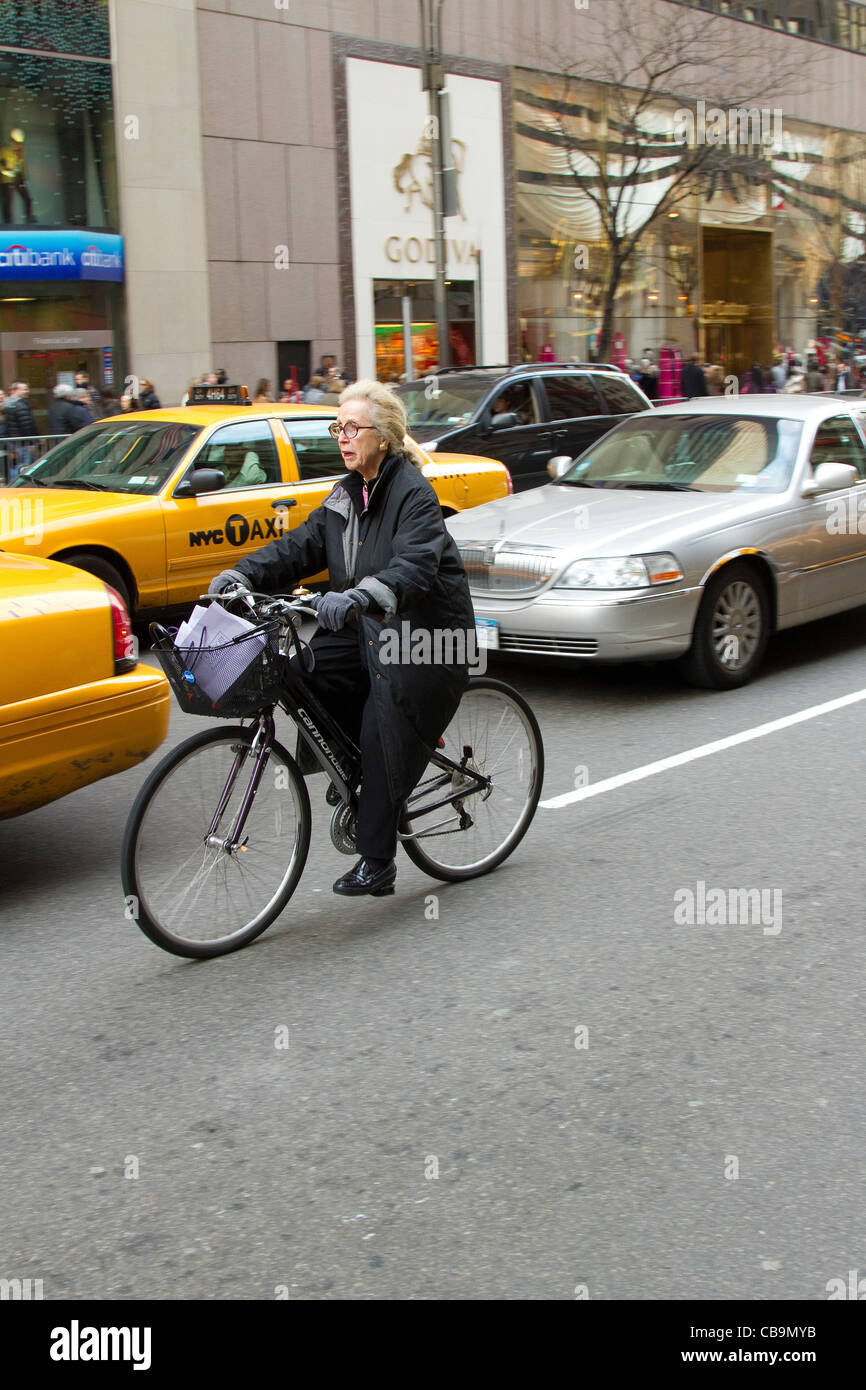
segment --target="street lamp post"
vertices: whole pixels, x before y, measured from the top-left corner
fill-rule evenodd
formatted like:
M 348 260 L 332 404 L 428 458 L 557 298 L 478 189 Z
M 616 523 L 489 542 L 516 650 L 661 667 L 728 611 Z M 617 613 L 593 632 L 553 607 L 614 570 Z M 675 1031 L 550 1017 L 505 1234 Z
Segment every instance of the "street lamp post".
M 444 73 L 441 52 L 441 12 L 443 0 L 419 0 L 421 28 L 421 48 L 423 57 L 422 78 L 423 88 L 429 95 L 429 114 L 427 122 L 427 135 L 431 143 L 435 270 L 434 293 L 438 343 L 438 367 L 444 368 L 450 365 L 446 276 L 446 250 L 444 218 L 448 214 L 443 179 L 443 137 L 450 139 L 447 117 L 447 97 L 443 97 Z M 450 163 L 450 147 L 446 154 Z M 445 109 L 445 118 L 443 122 L 443 105 Z

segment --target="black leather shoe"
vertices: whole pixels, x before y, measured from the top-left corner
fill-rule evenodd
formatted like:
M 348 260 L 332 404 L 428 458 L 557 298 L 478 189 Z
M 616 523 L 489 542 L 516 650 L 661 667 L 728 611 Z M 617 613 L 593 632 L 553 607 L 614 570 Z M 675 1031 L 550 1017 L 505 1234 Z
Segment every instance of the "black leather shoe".
M 393 894 L 396 877 L 396 862 L 391 861 L 381 869 L 374 869 L 365 858 L 361 858 L 352 869 L 333 884 L 333 891 L 338 894 L 348 896 L 357 896 L 364 895 L 383 896 Z

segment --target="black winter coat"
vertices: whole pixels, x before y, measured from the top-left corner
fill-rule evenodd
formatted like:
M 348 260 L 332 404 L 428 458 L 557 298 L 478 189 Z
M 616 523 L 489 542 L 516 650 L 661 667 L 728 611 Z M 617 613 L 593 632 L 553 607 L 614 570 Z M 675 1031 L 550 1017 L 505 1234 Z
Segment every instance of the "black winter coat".
M 14 397 L 3 403 L 2 413 L 6 428 L 5 432 L 8 437 L 29 438 L 37 436 L 36 422 L 28 400 L 23 397 Z
M 48 411 L 48 433 L 52 435 L 71 434 L 93 422 L 93 416 L 84 404 L 66 397 L 62 397 L 52 401 Z
M 237 567 L 258 591 L 285 592 L 295 583 L 327 567 L 332 591 L 359 587 L 371 593 L 374 606 L 361 617 L 358 627 L 394 802 L 403 800 L 416 784 L 439 737 L 454 715 L 468 682 L 468 667 L 475 650 L 474 616 L 467 580 L 456 544 L 445 527 L 438 498 L 423 474 L 403 455 L 389 455 L 382 464 L 367 507 L 358 520 L 355 502 L 360 497 L 363 478 L 348 472 L 303 525 L 239 561 Z M 354 574 L 348 571 L 354 525 L 358 524 Z
M 689 363 L 681 371 L 681 393 L 684 398 L 689 399 L 707 396 L 708 392 L 705 374 L 699 364 Z

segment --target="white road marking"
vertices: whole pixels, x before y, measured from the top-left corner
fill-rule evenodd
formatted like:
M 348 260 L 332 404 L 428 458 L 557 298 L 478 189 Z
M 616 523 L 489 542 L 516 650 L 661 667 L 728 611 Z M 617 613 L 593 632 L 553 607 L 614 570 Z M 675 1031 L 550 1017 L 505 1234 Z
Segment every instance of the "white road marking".
M 866 699 L 866 688 L 848 695 L 807 708 L 798 712 L 754 727 L 741 732 L 685 751 L 632 770 L 539 802 L 539 806 L 546 809 L 559 809 L 689 763 L 818 717 Z

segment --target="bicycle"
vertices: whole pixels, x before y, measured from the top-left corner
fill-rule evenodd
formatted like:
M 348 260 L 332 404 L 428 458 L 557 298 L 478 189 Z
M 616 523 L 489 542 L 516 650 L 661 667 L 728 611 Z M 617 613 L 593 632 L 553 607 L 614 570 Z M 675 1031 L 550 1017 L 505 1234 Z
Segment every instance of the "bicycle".
M 298 620 L 315 615 L 306 597 L 250 595 L 240 590 L 206 598 L 211 602 L 245 605 L 254 629 L 219 648 L 179 649 L 167 629 L 151 624 L 153 648 L 182 707 L 191 713 L 250 721 L 209 729 L 182 742 L 149 774 L 130 812 L 122 848 L 122 879 L 128 914 L 154 943 L 170 953 L 191 958 L 210 958 L 239 949 L 264 932 L 280 915 L 299 883 L 311 841 L 310 796 L 296 760 L 276 738 L 275 709 L 280 706 L 294 723 L 303 742 L 330 780 L 327 799 L 332 806 L 331 841 L 343 853 L 354 855 L 361 767 L 360 751 L 303 680 L 309 649 L 299 638 Z M 402 808 L 398 839 L 419 869 L 442 881 L 463 881 L 492 871 L 518 846 L 535 814 L 543 778 L 543 746 L 537 721 L 523 696 L 505 684 L 485 676 L 473 679 L 421 778 Z M 207 669 L 211 684 L 223 661 L 244 668 L 216 699 L 201 686 Z M 288 663 L 293 651 L 299 666 Z

